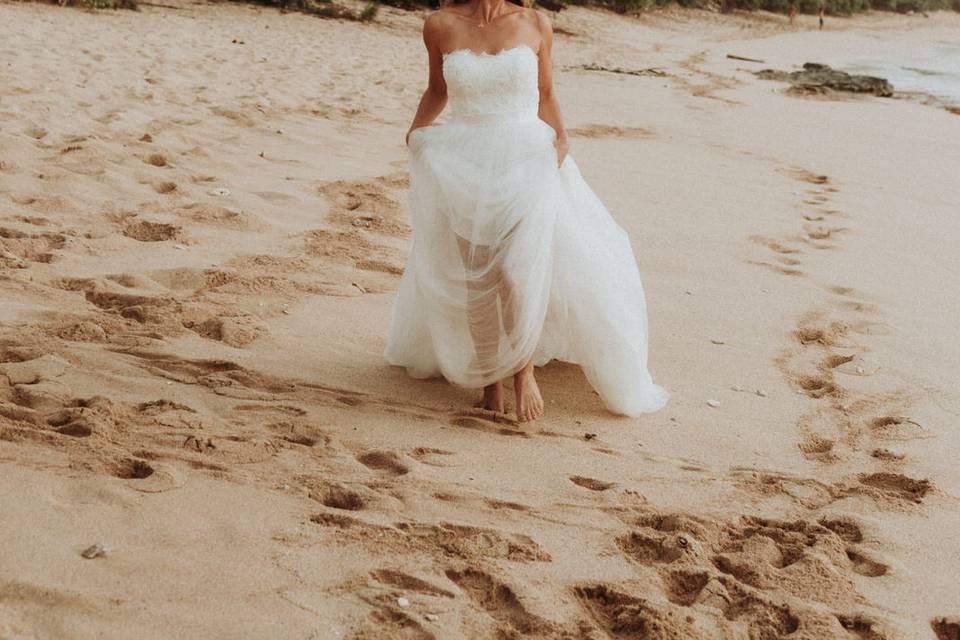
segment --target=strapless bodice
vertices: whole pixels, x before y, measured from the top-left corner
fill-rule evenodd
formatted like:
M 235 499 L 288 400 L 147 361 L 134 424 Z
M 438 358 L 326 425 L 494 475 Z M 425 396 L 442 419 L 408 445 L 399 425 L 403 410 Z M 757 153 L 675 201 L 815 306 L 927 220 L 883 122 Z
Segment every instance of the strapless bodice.
M 455 120 L 477 121 L 537 117 L 539 105 L 538 58 L 533 49 L 527 45 L 518 45 L 493 54 L 465 49 L 458 49 L 443 55 L 443 69 L 451 118 Z

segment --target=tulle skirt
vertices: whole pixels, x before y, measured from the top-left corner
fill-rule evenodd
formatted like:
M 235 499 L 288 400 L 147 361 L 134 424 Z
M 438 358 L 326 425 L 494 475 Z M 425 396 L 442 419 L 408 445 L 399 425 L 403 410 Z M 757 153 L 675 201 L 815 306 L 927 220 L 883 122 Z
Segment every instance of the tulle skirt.
M 385 357 L 389 363 L 405 367 L 411 376 L 423 378 L 441 375 L 454 384 L 477 389 L 514 374 L 532 359 L 538 367 L 553 359 L 578 364 L 610 412 L 627 415 L 656 411 L 665 405 L 670 393 L 653 382 L 647 367 L 648 326 L 644 291 L 629 239 L 582 177 L 571 154 L 558 170 L 553 128 L 533 114 L 503 114 L 478 118 L 464 118 L 414 130 L 409 137 L 410 181 L 409 195 L 413 234 L 409 258 L 393 305 Z

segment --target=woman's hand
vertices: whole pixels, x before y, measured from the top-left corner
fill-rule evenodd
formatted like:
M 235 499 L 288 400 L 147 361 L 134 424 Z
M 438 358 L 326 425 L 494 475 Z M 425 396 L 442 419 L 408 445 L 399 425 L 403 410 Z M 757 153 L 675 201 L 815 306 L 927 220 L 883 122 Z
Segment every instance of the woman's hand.
M 566 135 L 555 139 L 554 144 L 557 152 L 558 162 L 558 168 L 561 167 L 569 151 L 570 147 L 569 141 Z

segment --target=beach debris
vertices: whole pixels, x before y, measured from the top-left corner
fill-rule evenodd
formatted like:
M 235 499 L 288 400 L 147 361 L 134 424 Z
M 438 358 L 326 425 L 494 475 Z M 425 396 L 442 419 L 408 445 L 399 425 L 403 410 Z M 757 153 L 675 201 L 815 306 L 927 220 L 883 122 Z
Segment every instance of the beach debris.
M 719 345 L 724 345 L 725 343 L 724 341 L 715 339 L 711 339 L 710 341 L 712 344 Z
M 438 620 L 438 616 L 436 614 L 428 613 L 427 613 L 423 616 L 429 621 L 434 622 Z
M 375 218 L 367 216 L 362 216 L 355 218 L 351 221 L 351 225 L 357 227 L 361 227 L 366 228 L 370 227 L 375 220 Z
M 139 140 L 143 142 L 150 143 L 154 142 L 153 141 L 153 137 L 148 133 L 144 133 Z
M 864 75 L 852 75 L 845 72 L 833 69 L 829 65 L 809 62 L 804 64 L 802 70 L 792 71 L 783 71 L 768 69 L 753 72 L 758 78 L 791 83 L 793 91 L 800 93 L 827 93 L 834 91 L 871 94 L 881 97 L 889 97 L 893 95 L 894 88 L 890 82 L 882 78 Z
M 397 603 L 401 608 L 405 608 L 410 606 L 410 602 L 408 598 L 402 596 L 397 598 Z
M 726 57 L 729 59 L 750 62 L 765 64 L 765 61 L 763 60 L 731 54 L 727 54 Z
M 357 283 L 353 282 L 351 285 L 359 290 L 360 292 L 365 294 L 367 292 L 366 289 Z
M 598 436 L 597 435 L 596 433 L 585 433 L 584 435 L 584 439 L 589 441 L 594 439 Z
M 765 390 L 761 389 L 757 389 L 755 392 L 757 396 L 763 397 L 767 397 L 767 393 Z
M 716 399 L 710 399 L 706 401 L 706 404 L 710 406 L 715 408 L 719 408 L 720 406 L 720 401 Z
M 217 187 L 208 191 L 208 195 L 217 196 L 221 197 L 230 195 L 230 190 L 224 187 Z
M 653 67 L 640 69 L 628 69 L 617 67 L 607 67 L 593 63 L 589 63 L 568 68 L 572 69 L 579 69 L 587 71 L 595 71 L 640 76 L 666 77 L 668 74 L 660 68 Z
M 108 543 L 100 542 L 92 545 L 86 549 L 80 554 L 87 559 L 92 559 L 106 555 L 112 551 L 112 547 Z

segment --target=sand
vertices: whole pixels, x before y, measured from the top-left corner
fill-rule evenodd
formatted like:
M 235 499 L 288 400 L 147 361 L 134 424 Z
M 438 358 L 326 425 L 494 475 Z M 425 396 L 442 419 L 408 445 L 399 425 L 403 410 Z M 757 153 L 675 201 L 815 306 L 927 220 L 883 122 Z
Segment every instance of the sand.
M 651 371 L 674 395 L 664 411 L 631 420 L 607 414 L 577 368 L 553 362 L 539 372 L 548 415 L 529 427 L 469 410 L 476 394 L 438 381 L 416 381 L 381 360 L 389 311 L 409 243 L 405 134 L 426 77 L 417 15 L 384 8 L 373 25 L 322 20 L 253 7 L 178 3 L 130 12 L 93 13 L 37 4 L 0 5 L 0 638 L 957 638 L 960 633 L 960 491 L 957 368 L 960 116 L 910 99 L 799 97 L 749 71 L 903 50 L 960 35 L 960 17 L 950 14 L 833 19 L 818 33 L 814 18 L 744 17 L 673 11 L 635 19 L 575 7 L 557 17 L 557 85 L 578 165 L 633 240 L 650 306 Z M 663 77 L 584 71 L 582 65 L 664 70 Z M 97 542 L 109 550 L 93 560 L 80 554 Z M 766 60 L 766 65 L 728 59 L 729 53 Z

